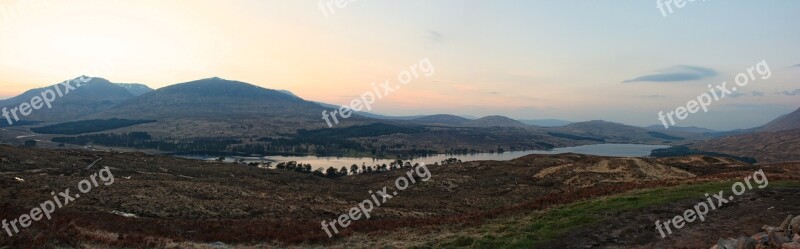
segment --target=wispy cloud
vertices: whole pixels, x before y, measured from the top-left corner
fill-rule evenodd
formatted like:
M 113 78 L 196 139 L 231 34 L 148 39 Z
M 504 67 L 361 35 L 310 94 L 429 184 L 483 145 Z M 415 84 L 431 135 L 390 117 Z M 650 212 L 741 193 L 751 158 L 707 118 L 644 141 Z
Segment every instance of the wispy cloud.
M 777 93 L 780 94 L 788 96 L 796 96 L 800 95 L 800 89 L 794 89 L 796 90 L 788 91 L 784 91 Z
M 428 31 L 428 39 L 429 39 L 434 42 L 440 42 L 444 40 L 444 35 L 436 31 Z
M 760 97 L 765 96 L 765 93 L 763 92 L 756 91 L 752 91 L 752 96 Z
M 797 64 L 792 67 L 800 67 L 800 64 Z
M 737 98 L 742 97 L 747 95 L 744 93 L 738 92 L 734 92 L 727 95 L 728 96 L 732 98 Z
M 658 73 L 641 76 L 628 80 L 623 81 L 623 83 L 646 82 L 674 82 L 698 80 L 715 76 L 719 74 L 713 69 L 695 66 L 681 65 L 657 71 Z

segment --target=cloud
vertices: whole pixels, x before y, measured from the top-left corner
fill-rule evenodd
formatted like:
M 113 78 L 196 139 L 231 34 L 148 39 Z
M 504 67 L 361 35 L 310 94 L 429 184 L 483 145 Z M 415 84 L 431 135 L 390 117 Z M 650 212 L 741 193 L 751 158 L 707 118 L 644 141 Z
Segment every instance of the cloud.
M 738 98 L 744 96 L 746 96 L 746 94 L 739 92 L 734 92 L 729 94 L 726 96 L 733 98 Z
M 664 98 L 668 97 L 665 95 L 656 94 L 652 95 L 641 96 L 642 98 L 653 99 L 657 99 Z
M 428 39 L 429 39 L 434 42 L 440 42 L 444 40 L 444 36 L 440 33 L 436 31 L 428 31 Z
M 800 67 L 800 64 L 797 64 L 792 67 Z
M 800 89 L 796 89 L 792 91 L 786 91 L 780 92 L 777 94 L 780 94 L 788 96 L 796 96 L 800 95 Z
M 715 76 L 719 74 L 715 70 L 708 68 L 694 66 L 680 65 L 675 67 L 656 71 L 660 73 L 641 76 L 633 79 L 623 81 L 623 83 L 646 82 L 674 82 L 698 80 Z
M 760 97 L 765 96 L 765 93 L 763 92 L 756 91 L 752 91 L 752 96 Z

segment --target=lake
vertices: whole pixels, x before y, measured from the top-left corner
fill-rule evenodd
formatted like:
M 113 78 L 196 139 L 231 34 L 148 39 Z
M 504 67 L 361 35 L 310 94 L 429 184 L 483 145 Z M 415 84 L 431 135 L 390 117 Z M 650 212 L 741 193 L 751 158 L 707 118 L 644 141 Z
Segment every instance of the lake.
M 515 159 L 524 156 L 534 154 L 553 154 L 574 153 L 590 155 L 617 157 L 642 157 L 649 156 L 652 151 L 657 149 L 667 148 L 671 146 L 657 145 L 627 144 L 596 144 L 573 147 L 557 148 L 550 150 L 539 150 L 519 151 L 500 153 L 484 153 L 460 155 L 447 155 L 443 154 L 425 157 L 416 158 L 407 162 L 416 163 L 423 163 L 430 164 L 443 161 L 449 158 L 456 158 L 465 162 L 470 161 L 492 160 L 503 161 Z M 234 162 L 234 160 L 244 159 L 247 162 L 274 162 L 273 166 L 281 162 L 295 161 L 301 164 L 311 164 L 314 169 L 321 168 L 336 167 L 334 168 L 349 167 L 354 164 L 360 166 L 364 164 L 372 166 L 380 164 L 389 164 L 395 160 L 388 159 L 359 158 L 351 157 L 328 157 L 306 156 L 268 156 L 264 157 L 226 157 L 226 162 Z M 217 157 L 195 156 L 177 156 L 183 158 L 196 159 L 210 161 L 217 159 Z

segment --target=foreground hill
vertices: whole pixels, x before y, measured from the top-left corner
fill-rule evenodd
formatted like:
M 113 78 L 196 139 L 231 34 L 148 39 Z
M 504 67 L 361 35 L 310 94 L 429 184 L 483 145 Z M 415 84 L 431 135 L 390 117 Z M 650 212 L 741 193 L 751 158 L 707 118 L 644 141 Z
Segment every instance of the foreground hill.
M 46 91 L 50 89 L 54 91 L 57 86 L 64 95 L 55 99 L 52 103 L 52 108 L 43 108 L 38 110 L 34 110 L 30 115 L 20 119 L 35 121 L 61 121 L 79 119 L 111 108 L 119 104 L 135 97 L 135 96 L 122 87 L 110 82 L 105 79 L 96 77 L 85 83 L 76 78 L 69 82 L 75 89 L 66 94 L 66 87 L 59 84 L 42 88 L 33 89 L 15 97 L 5 100 L 0 101 L 0 107 L 14 108 L 25 102 L 31 102 L 32 97 L 42 96 L 42 92 Z
M 616 223 L 618 228 L 630 229 L 636 227 L 632 234 L 642 239 L 603 240 L 606 246 L 640 246 L 661 241 L 650 229 L 652 220 L 643 212 L 654 212 L 652 217 L 667 216 L 675 212 L 651 210 L 680 203 L 704 200 L 703 192 L 715 192 L 729 183 L 714 185 L 713 181 L 752 173 L 757 167 L 723 158 L 697 157 L 653 159 L 615 158 L 575 155 L 536 155 L 505 162 L 487 161 L 428 166 L 427 181 L 416 178 L 417 182 L 372 211 L 370 220 L 356 221 L 331 241 L 320 228 L 320 220 L 332 220 L 369 197 L 368 190 L 394 189 L 395 179 L 406 174 L 411 168 L 331 178 L 291 171 L 264 169 L 239 165 L 210 163 L 140 154 L 18 148 L 0 145 L 0 205 L 4 210 L 0 218 L 11 219 L 30 210 L 32 205 L 51 198 L 50 192 L 71 188 L 103 166 L 108 166 L 116 179 L 112 185 L 98 187 L 55 213 L 53 220 L 37 222 L 14 237 L 0 236 L 0 245 L 15 248 L 36 247 L 37 243 L 68 247 L 95 246 L 117 248 L 146 246 L 152 248 L 203 248 L 216 241 L 245 248 L 330 246 L 339 248 L 428 247 L 481 247 L 478 243 L 494 248 L 531 246 L 544 241 L 583 242 L 569 239 L 570 230 L 592 225 L 602 225 L 594 215 L 624 217 L 626 210 L 645 220 L 627 225 Z M 652 188 L 711 181 L 712 185 L 704 185 L 687 189 L 657 190 L 650 194 L 632 194 L 574 210 L 562 205 L 607 195 L 612 195 L 641 188 Z M 781 190 L 778 174 L 797 177 L 799 165 L 761 166 L 770 176 L 770 185 L 775 197 L 800 193 L 795 189 L 788 192 Z M 762 198 L 763 205 L 773 205 L 768 213 L 790 211 L 800 198 L 786 198 L 788 205 L 781 205 L 768 198 Z M 703 243 L 712 244 L 719 237 L 735 231 L 701 230 L 694 233 L 709 236 Z M 594 236 L 614 236 L 611 229 L 595 229 Z M 715 217 L 726 217 L 733 208 L 716 210 Z M 763 212 L 753 212 L 751 216 L 764 219 Z M 558 219 L 548 218 L 551 210 L 558 213 Z M 86 167 L 99 158 L 103 159 L 93 168 Z M 571 244 L 559 248 L 573 248 L 579 245 Z M 737 213 L 741 219 L 747 213 Z

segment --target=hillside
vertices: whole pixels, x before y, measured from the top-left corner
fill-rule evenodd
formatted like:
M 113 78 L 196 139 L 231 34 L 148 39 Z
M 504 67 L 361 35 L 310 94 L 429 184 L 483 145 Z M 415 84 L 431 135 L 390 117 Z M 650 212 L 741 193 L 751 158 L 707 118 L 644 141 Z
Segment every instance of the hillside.
M 116 178 L 113 185 L 99 187 L 59 211 L 52 222 L 39 222 L 17 237 L 0 236 L 0 246 L 16 247 L 30 242 L 31 237 L 74 246 L 92 243 L 114 247 L 133 247 L 145 244 L 152 248 L 173 247 L 203 247 L 216 241 L 243 247 L 312 247 L 322 243 L 341 248 L 382 248 L 383 243 L 410 246 L 431 243 L 445 247 L 447 243 L 461 243 L 458 238 L 477 236 L 477 240 L 492 240 L 492 248 L 508 247 L 518 243 L 532 243 L 562 238 L 581 225 L 603 225 L 594 219 L 582 219 L 574 215 L 622 216 L 618 213 L 642 215 L 639 211 L 626 212 L 617 206 L 635 205 L 641 208 L 658 208 L 682 200 L 702 199 L 702 191 L 731 186 L 727 184 L 706 185 L 687 191 L 683 189 L 656 190 L 651 194 L 642 194 L 642 188 L 654 188 L 732 178 L 752 171 L 756 167 L 722 158 L 697 157 L 650 159 L 596 157 L 572 154 L 556 155 L 533 155 L 509 161 L 481 161 L 427 166 L 425 170 L 419 169 L 419 181 L 372 211 L 370 219 L 356 222 L 338 237 L 329 241 L 320 227 L 320 220 L 333 219 L 368 197 L 366 190 L 380 190 L 411 169 L 405 169 L 330 178 L 300 172 L 204 162 L 143 154 L 21 148 L 0 145 L 0 195 L 3 212 L 0 218 L 6 219 L 30 209 L 29 205 L 51 198 L 49 192 L 64 190 L 99 169 L 85 170 L 86 166 L 100 158 Z M 506 240 L 498 236 L 484 237 L 480 233 L 493 233 L 495 225 L 517 229 L 515 225 L 505 223 L 509 218 L 523 224 L 537 220 L 548 221 L 539 225 L 559 227 L 553 231 L 534 228 L 523 234 L 534 235 L 528 241 Z M 562 205 L 603 196 L 611 196 L 638 189 L 625 198 L 614 197 L 613 203 L 561 213 L 559 222 L 551 223 L 544 213 L 553 207 L 557 212 Z M 777 174 L 792 175 L 800 170 L 797 165 L 760 166 L 770 175 L 770 180 L 778 180 Z M 609 241 L 603 243 L 662 243 L 654 237 L 638 240 Z M 764 198 L 777 208 L 766 212 L 783 212 L 797 202 L 778 205 Z M 715 212 L 715 217 L 727 216 L 732 207 Z M 599 236 L 611 236 L 611 229 L 593 231 Z M 782 191 L 776 181 L 770 181 L 770 191 Z M 701 232 L 711 236 L 722 236 L 718 230 Z M 418 234 L 436 235 L 422 240 Z M 783 191 L 770 196 L 786 196 Z M 622 222 L 617 226 L 633 229 Z M 63 227 L 48 224 L 72 224 Z M 765 217 L 758 212 L 751 217 Z M 123 217 L 120 212 L 136 216 Z M 67 232 L 72 236 L 58 236 Z
M 108 81 L 108 80 L 96 77 L 83 84 L 77 77 L 69 83 L 76 88 L 66 93 L 66 87 L 59 84 L 42 88 L 33 89 L 15 97 L 6 100 L 0 101 L 0 107 L 14 108 L 24 102 L 30 102 L 33 97 L 42 95 L 42 92 L 58 87 L 64 93 L 63 97 L 58 97 L 51 103 L 53 107 L 49 109 L 45 107 L 35 111 L 21 120 L 52 121 L 67 121 L 82 118 L 92 114 L 107 110 L 123 102 L 136 97 L 124 88 Z M 78 83 L 82 84 L 79 88 Z
M 769 132 L 761 132 L 729 136 L 710 140 L 700 141 L 690 146 L 692 148 L 707 151 L 719 152 L 734 155 L 751 157 L 756 159 L 762 163 L 768 163 L 788 161 L 800 161 L 800 129 Z
M 779 131 L 796 129 L 800 129 L 800 109 L 798 109 L 791 113 L 782 116 L 761 127 L 757 128 L 757 131 L 768 132 L 774 132 Z

